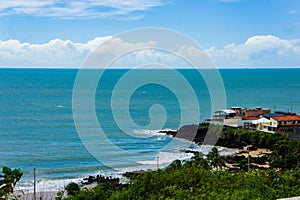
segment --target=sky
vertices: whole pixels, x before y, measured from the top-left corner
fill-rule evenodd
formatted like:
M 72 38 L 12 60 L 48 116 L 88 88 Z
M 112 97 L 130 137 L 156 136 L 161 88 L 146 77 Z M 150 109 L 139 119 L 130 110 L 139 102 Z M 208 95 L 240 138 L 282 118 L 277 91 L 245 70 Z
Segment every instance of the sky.
M 185 34 L 202 46 L 218 67 L 300 67 L 300 5 L 299 0 L 67 0 L 1 0 L 0 9 L 0 67 L 79 67 L 89 53 L 104 41 L 124 31 L 132 29 L 147 27 L 157 27 L 170 29 Z M 113 50 L 112 46 L 108 51 Z

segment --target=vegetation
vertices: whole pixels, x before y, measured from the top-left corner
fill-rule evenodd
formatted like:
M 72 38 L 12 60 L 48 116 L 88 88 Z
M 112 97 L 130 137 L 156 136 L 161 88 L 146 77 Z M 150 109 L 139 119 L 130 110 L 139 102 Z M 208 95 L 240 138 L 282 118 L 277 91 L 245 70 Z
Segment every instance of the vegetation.
M 220 137 L 227 138 L 235 139 L 239 142 L 243 144 L 252 144 L 257 147 L 265 148 L 269 148 L 272 152 L 269 158 L 270 166 L 277 169 L 282 170 L 290 170 L 295 169 L 299 170 L 300 166 L 300 140 L 289 139 L 276 134 L 248 130 L 240 129 L 236 129 L 229 127 L 224 127 Z M 200 127 L 204 127 L 207 125 L 199 125 Z
M 220 155 L 217 148 L 215 147 L 213 147 L 211 151 L 207 154 L 207 159 L 209 163 L 210 166 L 218 169 L 224 167 L 225 167 L 225 160 L 223 156 L 220 156 Z
M 73 182 L 69 183 L 65 188 L 65 191 L 66 189 L 68 195 L 73 195 L 77 194 L 80 190 L 80 188 L 78 184 Z
M 272 153 L 269 159 L 270 161 L 270 166 L 276 168 L 283 170 L 294 169 L 298 169 L 299 171 L 300 165 L 300 141 L 296 140 L 295 140 L 281 139 L 283 140 L 278 140 L 272 147 Z
M 2 174 L 0 174 L 0 198 L 4 196 L 5 196 L 5 199 L 9 199 L 14 190 L 14 188 L 16 184 L 21 178 L 23 174 L 21 170 L 19 169 L 15 169 L 13 170 L 9 168 L 4 166 L 2 169 Z
M 189 161 L 182 162 L 178 160 L 174 161 L 170 166 L 165 169 L 139 174 L 132 176 L 128 187 L 122 189 L 118 189 L 108 182 L 100 184 L 94 188 L 89 190 L 83 190 L 75 195 L 68 196 L 67 199 L 72 200 L 76 200 L 85 199 L 89 200 L 104 199 L 273 199 L 296 196 L 300 196 L 300 177 L 299 168 L 294 168 L 294 170 L 287 170 L 283 172 L 278 172 L 273 169 L 263 170 L 252 170 L 249 172 L 241 171 L 233 173 L 228 170 L 213 170 L 222 168 L 224 163 L 224 158 L 219 155 L 217 148 L 213 148 L 211 152 L 207 155 L 207 159 L 204 159 L 202 153 L 196 153 L 193 158 Z M 297 146 L 293 140 L 291 144 L 283 143 L 291 148 L 287 151 L 293 152 Z M 296 159 L 288 157 L 287 162 Z M 279 140 L 278 146 L 283 147 L 280 144 Z M 278 148 L 274 144 L 274 149 Z
M 238 129 L 224 126 L 221 133 L 220 138 L 230 140 L 236 140 L 241 143 L 252 144 L 253 144 L 258 147 L 272 149 L 273 145 L 279 140 L 285 139 L 285 138 L 281 136 L 276 134 L 263 132 L 254 130 Z M 208 125 L 204 124 L 200 124 L 199 127 L 207 127 L 208 129 Z

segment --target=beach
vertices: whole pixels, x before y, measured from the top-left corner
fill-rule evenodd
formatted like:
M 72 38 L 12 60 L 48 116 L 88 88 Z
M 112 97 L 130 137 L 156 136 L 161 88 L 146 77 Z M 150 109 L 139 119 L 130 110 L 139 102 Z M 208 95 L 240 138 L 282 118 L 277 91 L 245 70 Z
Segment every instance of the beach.
M 43 192 L 37 192 L 36 195 L 36 199 L 40 199 L 45 200 L 54 200 L 57 195 L 57 192 L 55 191 L 47 191 Z M 29 193 L 15 192 L 14 195 L 19 200 L 33 200 L 35 199 L 34 197 L 34 193 Z

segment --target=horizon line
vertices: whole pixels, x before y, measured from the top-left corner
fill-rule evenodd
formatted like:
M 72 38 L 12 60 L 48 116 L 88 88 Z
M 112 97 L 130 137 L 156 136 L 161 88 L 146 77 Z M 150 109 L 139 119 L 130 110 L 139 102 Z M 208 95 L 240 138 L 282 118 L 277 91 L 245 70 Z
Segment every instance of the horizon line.
M 147 69 L 166 70 L 166 68 L 161 68 L 163 69 L 152 67 L 154 68 L 148 67 L 150 68 L 140 68 L 126 67 L 122 67 L 104 68 L 86 67 L 14 67 L 0 66 L 0 69 L 79 69 L 77 70 L 82 69 L 106 69 L 104 70 L 111 69 L 137 69 L 142 70 Z M 300 66 L 292 66 L 288 67 L 208 67 L 198 68 L 194 68 L 188 67 L 190 68 L 184 67 L 180 67 L 168 68 L 171 69 L 300 69 Z

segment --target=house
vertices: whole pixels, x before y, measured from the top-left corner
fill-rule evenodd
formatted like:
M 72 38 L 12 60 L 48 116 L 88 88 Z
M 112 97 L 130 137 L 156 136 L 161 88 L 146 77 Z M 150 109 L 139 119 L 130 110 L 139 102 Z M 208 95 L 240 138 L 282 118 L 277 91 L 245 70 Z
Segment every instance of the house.
M 286 116 L 296 116 L 297 114 L 293 112 L 277 111 L 276 111 L 273 113 L 280 114 Z
M 290 112 L 280 111 L 276 111 L 273 113 L 269 113 L 264 115 L 264 117 L 268 118 L 269 119 L 272 117 L 288 116 L 296 116 L 296 113 Z
M 247 119 L 241 120 L 238 122 L 238 126 L 239 128 L 243 128 L 248 129 L 261 131 L 268 132 L 274 132 L 274 131 L 276 128 L 274 124 L 269 119 L 262 117 L 258 119 L 255 117 L 248 117 Z
M 205 122 L 212 123 L 219 123 L 226 126 L 256 130 L 261 131 L 274 133 L 276 132 L 282 135 L 287 135 L 291 132 L 295 132 L 295 128 L 300 128 L 300 116 L 297 116 L 296 113 L 291 112 L 277 111 L 271 114 L 271 110 L 266 108 L 257 107 L 253 109 L 244 108 L 238 107 L 232 107 L 229 109 L 219 110 L 214 112 L 213 119 L 207 120 Z
M 224 109 L 224 110 L 215 111 L 213 115 L 213 120 L 219 121 L 223 121 L 225 119 L 234 118 L 236 116 L 236 112 L 232 110 L 228 109 Z
M 258 117 L 262 116 L 271 112 L 271 109 L 258 107 L 254 108 L 246 108 L 236 107 L 232 107 L 229 109 L 235 111 L 237 116 L 239 116 L 243 118 L 252 117 Z
M 283 114 L 273 113 L 269 113 L 263 116 L 269 119 L 272 117 L 276 117 L 285 116 Z
M 270 120 L 273 125 L 276 126 L 276 132 L 280 134 L 285 136 L 289 134 L 287 133 L 294 132 L 295 128 L 300 127 L 300 116 L 294 115 L 287 115 L 285 116 L 280 116 L 270 117 Z
M 253 109 L 249 109 L 247 108 L 243 109 L 241 115 L 242 113 L 242 117 L 260 116 L 262 116 L 271 112 L 271 109 L 265 108 L 257 107 Z
M 264 117 L 261 118 L 257 120 L 256 121 L 257 126 L 257 130 L 267 132 L 273 132 L 273 134 L 276 128 L 276 125 L 271 122 L 272 121 Z

